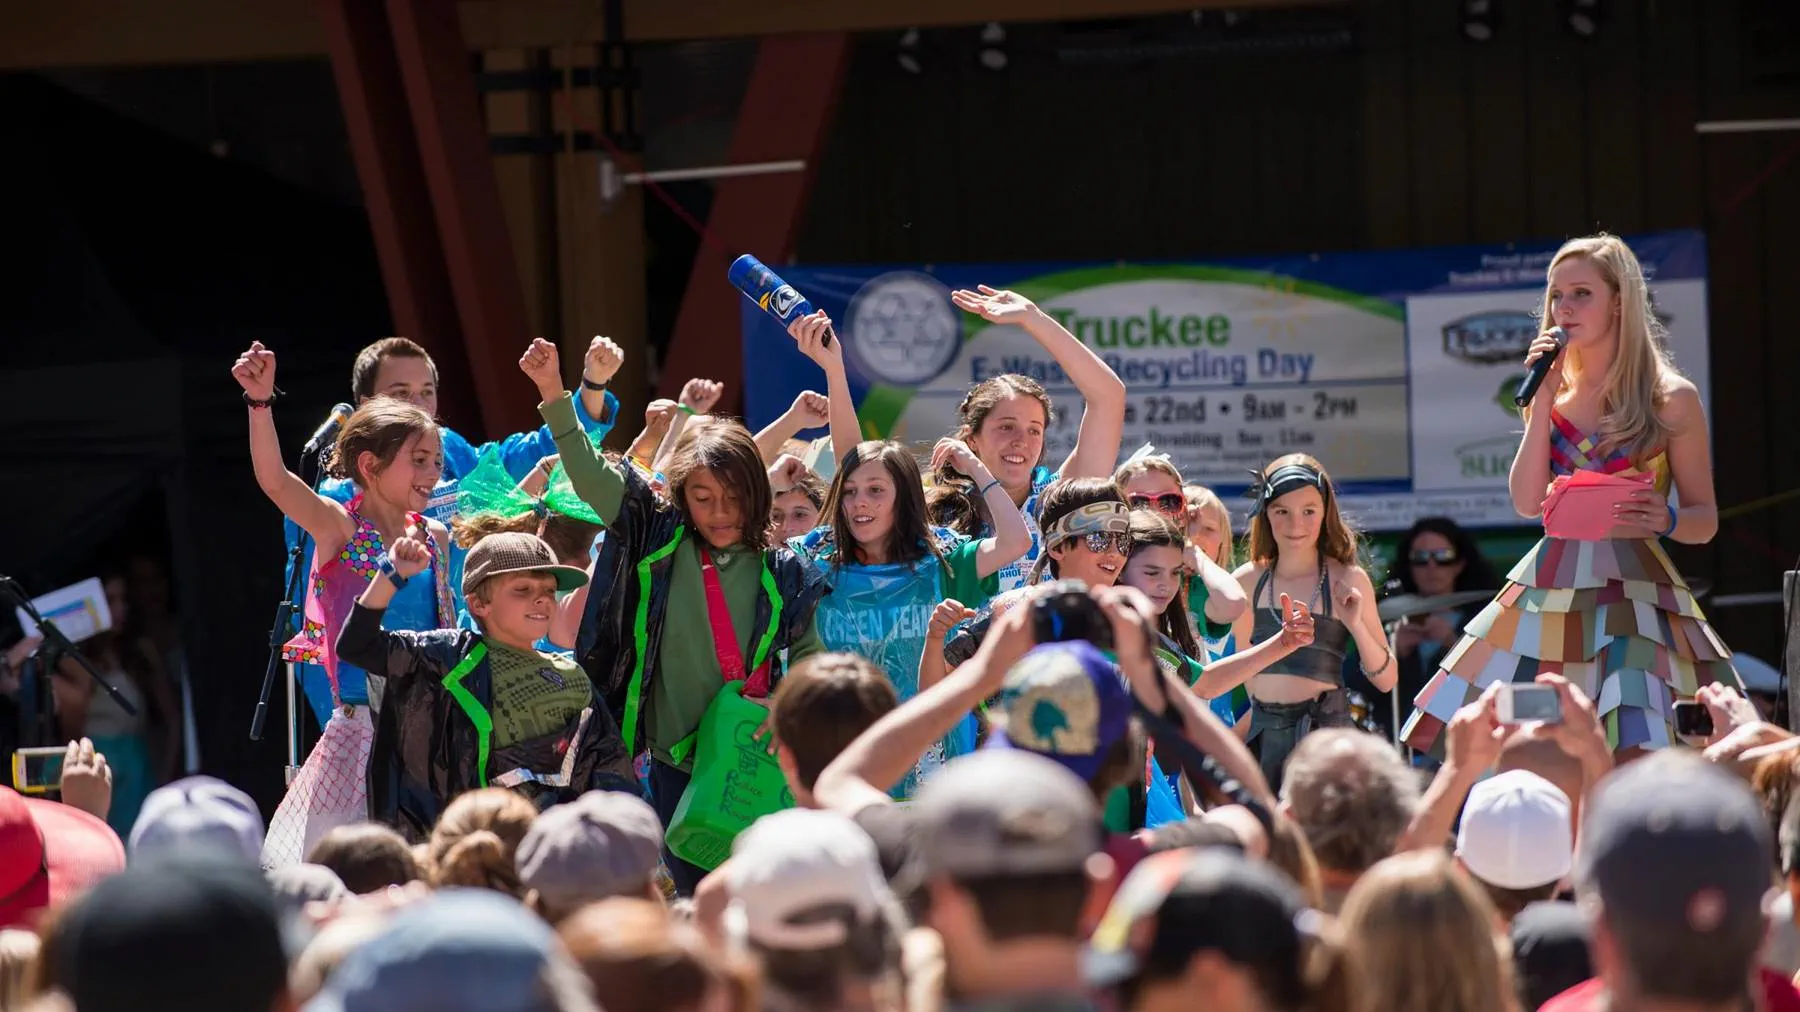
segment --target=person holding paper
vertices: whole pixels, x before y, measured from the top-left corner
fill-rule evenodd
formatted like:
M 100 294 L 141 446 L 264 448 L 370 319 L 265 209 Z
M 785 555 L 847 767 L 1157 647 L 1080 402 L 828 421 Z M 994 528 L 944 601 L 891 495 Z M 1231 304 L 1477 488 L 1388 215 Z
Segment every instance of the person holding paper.
M 1495 681 L 1532 681 L 1541 673 L 1561 674 L 1598 702 L 1610 745 L 1622 760 L 1672 743 L 1671 704 L 1714 682 L 1741 687 L 1729 653 L 1660 544 L 1661 537 L 1698 545 L 1712 539 L 1718 527 L 1707 426 L 1698 391 L 1671 361 L 1661 325 L 1652 310 L 1641 266 L 1630 248 L 1615 236 L 1602 234 L 1566 242 L 1549 264 L 1541 321 L 1545 330 L 1528 349 L 1527 365 L 1559 348 L 1549 328 L 1562 327 L 1567 343 L 1524 412 L 1526 427 L 1510 473 L 1510 493 L 1521 516 L 1543 517 L 1547 535 L 1512 571 L 1497 598 L 1465 626 L 1465 635 L 1439 660 L 1439 670 L 1418 696 L 1403 735 L 1413 748 L 1434 748 L 1452 714 Z

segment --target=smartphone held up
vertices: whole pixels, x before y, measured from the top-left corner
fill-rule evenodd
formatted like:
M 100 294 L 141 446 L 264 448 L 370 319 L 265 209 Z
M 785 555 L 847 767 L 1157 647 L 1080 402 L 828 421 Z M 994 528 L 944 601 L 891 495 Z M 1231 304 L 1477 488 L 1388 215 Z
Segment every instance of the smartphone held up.
M 12 781 L 14 789 L 22 794 L 40 796 L 59 789 L 63 762 L 67 749 L 61 746 L 18 748 L 12 756 Z
M 1674 703 L 1672 715 L 1676 733 L 1679 738 L 1709 738 L 1716 732 L 1711 712 L 1704 703 L 1694 700 L 1679 700 Z
M 1550 724 L 1562 724 L 1563 716 L 1560 696 L 1554 686 L 1531 683 L 1506 683 L 1496 700 L 1497 719 L 1504 724 L 1519 724 L 1535 722 Z

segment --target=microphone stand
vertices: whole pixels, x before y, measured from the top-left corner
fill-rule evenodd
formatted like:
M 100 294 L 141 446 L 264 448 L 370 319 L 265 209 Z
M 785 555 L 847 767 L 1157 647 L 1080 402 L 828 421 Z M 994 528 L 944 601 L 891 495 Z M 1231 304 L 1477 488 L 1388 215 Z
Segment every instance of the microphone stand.
M 73 659 L 90 677 L 95 684 L 104 690 L 127 715 L 136 716 L 140 712 L 117 688 L 100 675 L 90 662 L 54 623 L 41 615 L 21 585 L 10 577 L 0 575 L 0 597 L 4 597 L 21 610 L 36 624 L 43 641 L 42 651 L 46 657 L 52 659 L 59 655 L 65 655 Z M 53 669 L 46 664 L 38 674 L 41 679 L 53 678 Z
M 269 703 L 281 663 L 281 649 L 292 634 L 292 618 L 298 609 L 296 601 L 300 596 L 303 564 L 310 536 L 304 528 L 299 528 L 299 534 L 288 554 L 288 577 L 284 594 L 278 604 L 268 637 L 269 653 L 249 735 L 252 741 L 262 740 L 269 710 Z M 288 760 L 285 779 L 290 782 L 299 765 L 297 697 L 294 677 L 290 669 L 287 688 L 287 700 L 289 709 Z M 300 460 L 301 473 L 305 475 L 309 461 L 316 465 L 316 453 L 308 454 L 303 451 Z M 316 480 L 308 483 L 316 487 Z

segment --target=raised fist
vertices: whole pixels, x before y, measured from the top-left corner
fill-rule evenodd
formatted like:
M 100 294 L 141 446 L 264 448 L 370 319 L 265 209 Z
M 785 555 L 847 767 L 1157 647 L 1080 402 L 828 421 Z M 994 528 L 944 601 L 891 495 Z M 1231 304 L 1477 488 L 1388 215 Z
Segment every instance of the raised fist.
M 584 361 L 584 378 L 593 384 L 606 385 L 621 367 L 623 360 L 623 352 L 615 342 L 603 336 L 595 336 L 590 344 Z
M 249 398 L 257 400 L 267 400 L 272 397 L 275 386 L 275 355 L 259 342 L 254 342 L 234 363 L 232 374 Z
M 520 368 L 535 384 L 543 401 L 547 402 L 560 396 L 563 389 L 560 367 L 560 356 L 555 344 L 540 337 L 533 341 L 519 361 Z
M 823 426 L 829 423 L 829 400 L 825 395 L 812 391 L 804 391 L 797 396 L 789 410 L 790 415 L 799 422 L 802 430 Z
M 679 403 L 688 408 L 695 414 L 707 414 L 722 396 L 723 384 L 712 380 L 696 378 L 687 381 L 681 392 Z
M 388 554 L 397 574 L 403 578 L 409 578 L 422 572 L 430 565 L 430 551 L 422 541 L 407 536 L 396 540 L 389 550 Z

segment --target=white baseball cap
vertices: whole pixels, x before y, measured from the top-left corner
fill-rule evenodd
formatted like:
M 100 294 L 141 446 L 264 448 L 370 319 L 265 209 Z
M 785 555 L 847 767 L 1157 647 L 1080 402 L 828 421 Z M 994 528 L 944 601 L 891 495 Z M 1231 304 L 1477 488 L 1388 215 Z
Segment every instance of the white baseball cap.
M 1570 801 L 1562 791 L 1540 775 L 1524 770 L 1510 770 L 1480 782 L 1469 793 L 1457 837 L 1456 855 L 1471 874 L 1489 884 L 1504 889 L 1526 889 L 1544 886 L 1562 879 L 1572 870 L 1573 838 Z
M 848 936 L 848 926 L 840 919 L 806 920 L 805 913 L 827 907 L 846 907 L 857 921 L 874 921 L 893 897 L 881 871 L 876 845 L 861 828 L 844 815 L 823 810 L 789 809 L 762 817 L 737 837 L 729 867 L 733 904 L 751 941 L 772 949 L 809 951 L 839 946 Z

